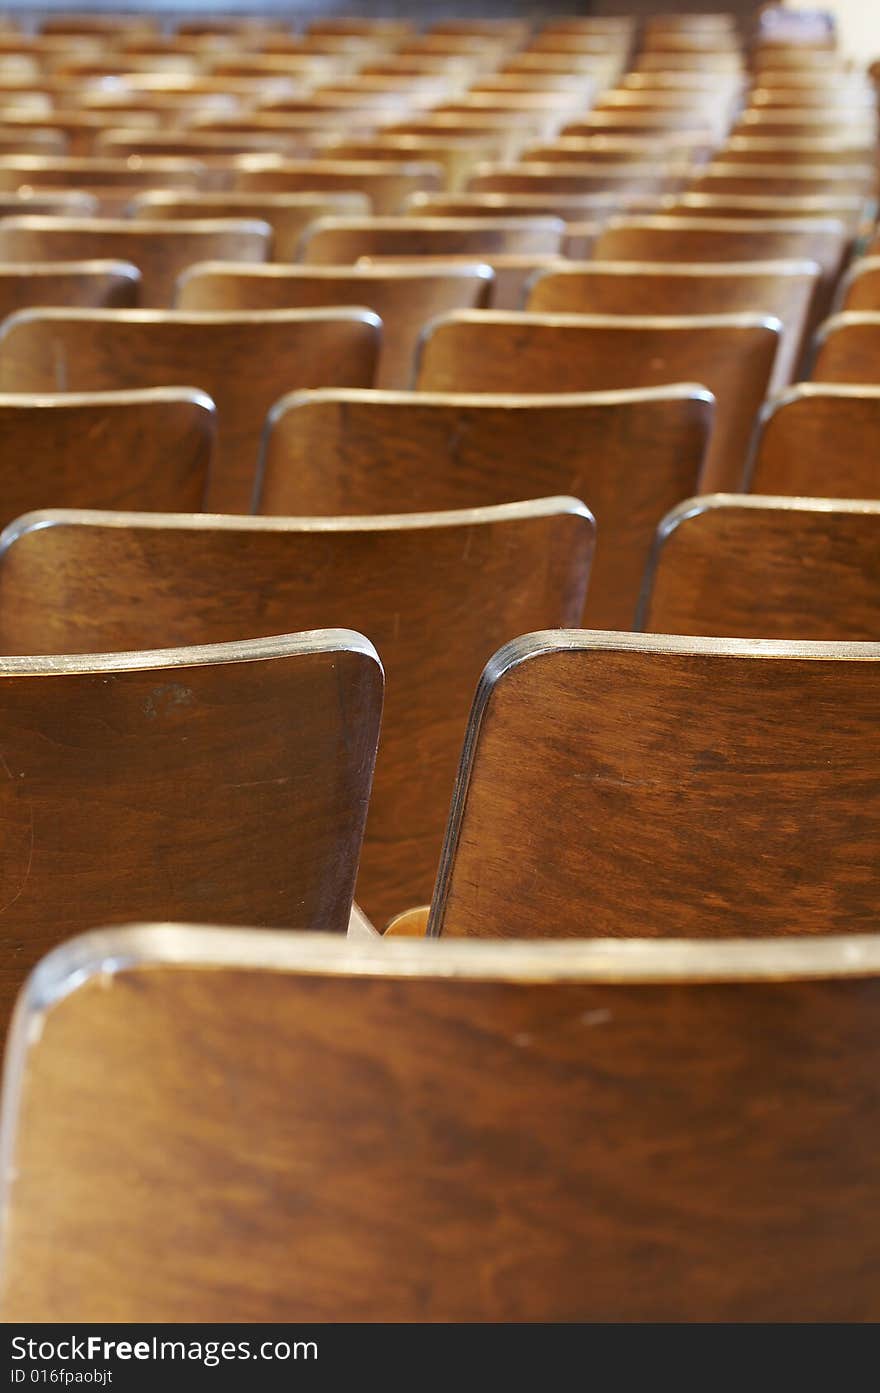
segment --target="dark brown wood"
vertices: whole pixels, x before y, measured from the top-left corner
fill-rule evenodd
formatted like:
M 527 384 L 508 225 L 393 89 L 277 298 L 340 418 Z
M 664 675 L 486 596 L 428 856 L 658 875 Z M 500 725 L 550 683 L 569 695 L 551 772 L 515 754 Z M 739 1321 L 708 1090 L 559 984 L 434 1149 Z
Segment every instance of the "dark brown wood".
M 373 380 L 378 353 L 381 327 L 377 317 L 366 310 L 341 309 L 200 314 L 171 311 L 100 311 L 39 309 L 17 313 L 0 326 L 0 390 L 14 392 L 92 391 L 185 385 L 200 387 L 215 400 L 218 411 L 218 439 L 206 506 L 215 511 L 247 511 L 251 499 L 261 431 L 269 408 L 293 386 L 370 386 Z
M 0 652 L 65 652 L 143 649 L 165 644 L 213 643 L 336 626 L 337 616 L 375 642 L 386 673 L 387 691 L 379 759 L 358 883 L 358 901 L 378 926 L 398 910 L 429 899 L 471 699 L 482 668 L 500 644 L 532 627 L 580 622 L 593 547 L 594 523 L 582 503 L 558 498 L 483 510 L 358 519 L 225 519 L 147 514 L 38 514 L 6 531 L 0 574 Z
M 272 226 L 272 259 L 280 262 L 296 260 L 302 233 L 311 221 L 328 216 L 361 216 L 370 213 L 369 200 L 365 194 L 353 192 L 345 193 L 192 193 L 158 190 L 141 194 L 134 199 L 129 211 L 135 219 L 190 220 L 209 218 L 257 219 Z
M 633 936 L 692 937 L 729 937 L 869 931 L 875 923 L 880 878 L 880 729 L 876 719 L 880 645 L 789 643 L 573 631 L 527 635 L 496 655 L 481 680 L 471 717 L 429 924 L 430 933 L 494 937 Z
M 350 264 L 365 256 L 412 255 L 441 257 L 445 254 L 483 256 L 494 254 L 551 255 L 559 252 L 565 227 L 560 219 L 549 217 L 484 219 L 407 217 L 391 218 L 325 218 L 313 223 L 303 236 L 301 254 L 303 260 L 310 263 Z
M 375 381 L 378 388 L 409 389 L 413 378 L 415 353 L 422 330 L 434 318 L 457 309 L 487 306 L 493 286 L 493 272 L 488 265 L 446 263 L 375 265 L 254 266 L 245 268 L 217 262 L 194 266 L 180 279 L 176 307 L 189 311 L 229 311 L 338 306 L 364 306 L 377 314 L 382 322 L 381 347 Z
M 875 936 L 746 943 L 347 943 L 334 937 L 169 927 L 91 934 L 51 956 L 22 998 L 9 1055 L 3 1127 L 5 1254 L 0 1310 L 6 1322 L 460 1321 L 877 1322 L 880 1278 L 876 1019 L 880 1008 L 880 953 Z
M 206 394 L 181 387 L 138 391 L 48 395 L 0 395 L 0 527 L 4 527 L 23 513 L 46 507 L 64 507 L 157 510 L 199 510 L 204 500 L 216 430 L 215 407 Z
M 141 277 L 137 267 L 128 262 L 119 260 L 92 260 L 47 262 L 37 260 L 20 264 L 0 262 L 0 321 L 18 310 L 36 306 L 67 306 L 105 308 L 126 308 L 137 305 L 140 293 Z M 4 219 L 0 219 L 0 245 Z
M 653 533 L 664 513 L 695 490 L 712 423 L 713 403 L 708 393 L 696 387 L 684 386 L 601 393 L 499 396 L 340 390 L 297 393 L 283 399 L 271 413 L 265 437 L 256 508 L 267 515 L 345 515 L 472 508 L 562 494 L 582 498 L 597 519 L 600 538 L 591 573 L 584 622 L 594 627 L 630 629 Z
M 409 195 L 419 191 L 436 191 L 443 187 L 443 172 L 437 164 L 420 162 L 320 160 L 286 161 L 242 157 L 230 174 L 231 188 L 244 192 L 320 192 L 327 191 L 362 192 L 370 198 L 373 210 L 378 215 L 393 215 L 400 211 Z
M 255 262 L 264 261 L 271 250 L 271 228 L 263 222 L 242 220 L 148 221 L 19 216 L 0 219 L 0 261 L 15 262 L 62 261 L 72 262 L 98 258 L 121 260 L 136 264 L 141 274 L 140 296 L 143 306 L 161 308 L 171 304 L 177 279 L 188 266 L 197 261 L 216 260 Z
M 801 383 L 767 404 L 762 416 L 754 454 L 747 475 L 747 487 L 755 493 L 845 498 L 880 499 L 880 387 L 816 383 Z
M 608 261 L 594 260 L 543 273 L 533 281 L 526 306 L 529 312 L 657 315 L 714 314 L 747 311 L 777 317 L 784 327 L 771 381 L 771 389 L 785 387 L 795 377 L 820 275 L 820 266 L 813 260 L 790 260 L 723 262 Z
M 816 339 L 814 360 L 811 375 L 815 381 L 854 384 L 880 383 L 880 313 L 851 311 L 833 316 L 824 323 Z
M 880 503 L 833 502 L 826 499 L 715 494 L 681 504 L 668 515 L 658 531 L 637 628 L 660 633 L 721 637 L 876 642 L 880 639 L 880 588 L 877 583 L 877 565 L 880 554 Z
M 422 390 L 439 392 L 596 391 L 688 381 L 703 383 L 716 397 L 715 422 L 701 478 L 702 491 L 740 486 L 753 422 L 767 391 L 782 329 L 778 321 L 754 315 L 656 317 L 583 315 L 513 315 L 490 311 L 456 312 L 431 327 L 423 341 L 416 385 Z
M 154 652 L 47 658 L 4 658 L 0 670 L 4 736 L 0 795 L 4 847 L 0 865 L 0 1021 L 3 1029 L 26 970 L 49 948 L 94 923 L 120 923 L 130 916 L 257 923 L 274 927 L 346 930 L 379 728 L 383 675 L 374 650 L 358 635 L 334 631 L 199 648 L 164 648 Z
M 840 284 L 837 303 L 840 311 L 862 311 L 877 312 L 880 308 L 880 255 L 874 249 L 872 253 L 856 260 Z

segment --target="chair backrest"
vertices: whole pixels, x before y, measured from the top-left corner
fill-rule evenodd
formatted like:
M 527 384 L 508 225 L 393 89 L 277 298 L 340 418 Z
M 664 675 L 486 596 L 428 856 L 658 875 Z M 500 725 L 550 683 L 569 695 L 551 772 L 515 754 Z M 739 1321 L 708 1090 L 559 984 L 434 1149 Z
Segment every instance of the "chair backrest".
M 486 307 L 493 285 L 493 270 L 485 264 L 465 263 L 396 264 L 392 266 L 323 265 L 293 266 L 243 266 L 220 262 L 208 262 L 192 266 L 179 281 L 176 307 L 188 311 L 231 311 L 291 308 L 312 308 L 347 305 L 365 306 L 376 313 L 382 321 L 381 346 L 375 380 L 379 388 L 404 389 L 411 387 L 417 343 L 422 330 L 432 319 L 457 309 Z
M 469 936 L 633 936 L 712 937 L 831 933 L 873 929 L 880 883 L 880 733 L 876 717 L 880 682 L 880 644 L 816 643 L 613 634 L 580 630 L 526 635 L 496 654 L 483 675 L 473 707 L 429 923 L 429 932 Z
M 286 310 L 228 314 L 149 311 L 28 310 L 12 316 L 0 327 L 0 390 L 10 392 L 93 391 L 187 385 L 207 391 L 218 407 L 218 439 L 206 506 L 215 511 L 246 511 L 251 500 L 260 436 L 269 407 L 294 386 L 371 386 L 375 372 L 381 326 L 376 316 L 365 310 L 340 308 L 323 310 Z
M 687 188 L 694 176 L 694 169 L 688 164 L 678 165 L 646 161 L 642 164 L 623 165 L 597 162 L 578 162 L 567 164 L 548 162 L 533 162 L 505 165 L 484 164 L 467 182 L 467 192 L 589 193 L 613 191 L 630 194 L 662 194 L 676 192 Z
M 137 267 L 126 261 L 111 260 L 63 261 L 47 262 L 38 260 L 33 262 L 16 263 L 0 262 L 0 321 L 16 311 L 34 306 L 65 306 L 107 308 L 127 308 L 138 304 L 140 295 L 141 275 Z
M 74 261 L 98 258 L 124 260 L 135 264 L 141 273 L 140 300 L 145 307 L 169 307 L 178 277 L 189 265 L 202 260 L 265 261 L 271 249 L 271 228 L 265 223 L 253 220 L 148 221 L 21 216 L 0 219 L 0 262 Z
M 880 552 L 880 502 L 717 494 L 693 499 L 677 506 L 661 523 L 645 584 L 637 629 L 669 634 L 694 634 L 717 637 L 880 642 L 880 592 L 876 562 Z
M 162 644 L 219 642 L 337 626 L 330 616 L 343 615 L 376 645 L 388 677 L 382 743 L 358 888 L 358 901 L 377 923 L 430 896 L 470 703 L 481 671 L 496 647 L 531 626 L 578 623 L 582 614 L 594 536 L 594 520 L 582 503 L 558 498 L 455 513 L 336 519 L 203 518 L 189 515 L 41 513 L 21 520 L 4 534 L 0 564 L 0 649 L 5 652 L 66 652 L 148 648 Z
M 874 141 L 868 136 L 855 136 L 843 140 L 834 138 L 783 136 L 778 137 L 733 135 L 720 153 L 720 158 L 726 163 L 758 164 L 762 162 L 793 165 L 836 164 L 843 165 L 870 164 L 875 158 Z
M 305 262 L 337 264 L 353 263 L 363 256 L 404 254 L 436 257 L 445 254 L 488 255 L 492 253 L 551 254 L 559 252 L 564 232 L 563 220 L 551 217 L 482 219 L 406 217 L 394 218 L 326 218 L 314 223 L 305 233 L 300 247 Z
M 565 493 L 582 499 L 597 519 L 598 537 L 583 620 L 592 627 L 630 628 L 654 530 L 665 511 L 695 490 L 712 423 L 713 401 L 699 386 L 680 386 L 601 393 L 508 396 L 335 390 L 295 393 L 281 400 L 272 411 L 265 435 L 255 511 L 277 515 L 345 515 L 474 508 Z
M 801 383 L 768 402 L 762 414 L 746 479 L 747 488 L 757 493 L 840 498 L 880 499 L 880 386 Z
M 0 870 L 4 908 L 0 976 L 0 1022 L 4 1023 L 24 973 L 47 949 L 96 920 L 104 924 L 124 922 L 128 916 L 258 923 L 269 927 L 347 929 L 382 707 L 382 669 L 370 643 L 349 631 L 329 631 L 202 647 L 168 647 L 156 651 L 48 657 L 4 657 L 0 669 L 4 737 L 2 807 L 4 842 Z
M 443 171 L 437 164 L 428 162 L 363 161 L 318 159 L 297 161 L 242 157 L 230 173 L 231 189 L 246 192 L 317 192 L 326 191 L 361 192 L 369 197 L 376 215 L 394 215 L 402 209 L 408 197 L 418 191 L 439 191 L 443 186 Z
M 716 398 L 715 421 L 701 480 L 701 491 L 739 487 L 753 423 L 770 383 L 782 326 L 778 320 L 758 315 L 678 316 L 526 315 L 475 311 L 455 313 L 429 327 L 422 343 L 417 386 L 426 391 L 515 392 L 600 391 L 692 381 L 704 384 Z
M 837 305 L 841 312 L 854 311 L 877 312 L 880 308 L 880 255 L 873 253 L 855 260 L 843 278 L 838 288 Z
M 754 194 L 762 196 L 811 196 L 859 193 L 866 195 L 873 193 L 876 180 L 875 171 L 868 165 L 835 165 L 831 164 L 795 165 L 789 163 L 748 165 L 718 161 L 705 168 L 693 170 L 692 192 Z
M 769 314 L 781 320 L 783 331 L 770 388 L 788 385 L 796 373 L 820 275 L 817 261 L 796 260 L 688 263 L 657 261 L 649 262 L 596 260 L 546 271 L 533 281 L 525 308 L 534 313 L 568 313 L 666 315 L 714 314 L 746 311 Z
M 833 316 L 825 321 L 816 337 L 811 376 L 814 381 L 853 384 L 880 383 L 880 312 L 866 312 L 847 311 Z
M 332 936 L 167 926 L 118 929 L 82 936 L 41 963 L 20 999 L 7 1059 L 2 1127 L 4 1263 L 0 1311 L 5 1322 L 612 1321 L 871 1321 L 879 1319 L 880 1223 L 877 1015 L 880 1010 L 880 949 L 875 935 L 733 943 L 345 943 Z
M 851 236 L 855 236 L 867 218 L 868 200 L 858 193 L 773 195 L 701 192 L 687 192 L 668 196 L 664 201 L 664 212 L 676 218 L 689 217 L 716 219 L 797 219 L 808 218 L 835 219 L 843 223 Z
M 128 214 L 136 219 L 191 220 L 220 217 L 263 221 L 272 227 L 272 258 L 277 261 L 292 261 L 296 259 L 302 234 L 309 223 L 321 217 L 366 215 L 370 212 L 368 196 L 362 193 L 305 193 L 183 192 L 164 190 L 152 190 L 139 195 L 132 201 Z
M 7 155 L 0 157 L 0 190 L 12 191 L 22 187 L 61 189 L 94 188 L 135 190 L 153 187 L 196 187 L 204 173 L 204 166 L 197 161 L 174 157 L 139 158 L 136 163 L 123 159 L 96 157 L 47 157 Z
M 0 527 L 4 527 L 23 513 L 46 507 L 63 507 L 156 510 L 198 510 L 203 505 L 216 432 L 216 412 L 212 400 L 203 393 L 182 387 L 132 391 L 42 395 L 0 394 Z

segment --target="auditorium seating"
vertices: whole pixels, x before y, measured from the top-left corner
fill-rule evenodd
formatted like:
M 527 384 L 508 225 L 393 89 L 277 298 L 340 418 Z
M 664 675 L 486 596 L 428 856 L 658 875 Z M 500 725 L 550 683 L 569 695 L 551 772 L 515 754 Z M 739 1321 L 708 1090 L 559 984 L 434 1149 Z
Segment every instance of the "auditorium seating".
M 29 968 L 73 933 L 162 920 L 223 928 L 126 931 L 156 952 L 103 975 L 87 948 L 60 948 L 43 976 L 83 953 L 83 981 L 18 1040 L 23 1085 L 36 1100 L 18 1124 L 7 1084 L 0 1152 L 29 1151 L 0 1198 L 0 1314 L 14 1319 L 875 1319 L 872 1191 L 855 1160 L 866 1113 L 844 1003 L 870 992 L 879 864 L 880 26 L 874 55 L 811 8 L 764 4 L 749 15 L 12 12 L 0 18 L 0 1018 Z M 147 1101 L 137 1132 L 119 1135 L 133 1109 L 106 1107 L 75 1154 L 54 1145 L 47 1107 L 96 1095 L 93 1059 L 112 1055 L 116 1089 Z M 735 1117 L 722 1148 L 714 1110 L 675 1102 L 681 1066 L 659 1027 L 690 1040 L 688 1064 L 761 1119 L 763 1150 Z M 599 1114 L 582 1128 L 574 1097 L 594 1039 L 638 998 L 661 1004 L 617 1043 L 609 1037 Z M 254 1142 L 244 1181 L 217 1079 L 229 1073 Z M 160 1225 L 145 1236 L 139 1199 L 119 1215 L 117 1175 L 161 1188 Z M 810 1091 L 832 1074 L 848 1137 L 832 1148 Z M 57 1280 L 50 1277 L 40 1185 L 57 1184 Z M 283 1061 L 319 1075 L 277 1121 Z M 188 1060 L 200 1096 L 167 1090 L 152 1061 Z M 566 1014 L 567 992 L 609 1002 L 601 1032 Z M 295 1130 L 303 1165 L 333 1156 L 326 1178 L 297 1172 L 297 1205 L 285 1191 Z M 185 1186 L 197 1264 L 184 1240 L 165 1256 Z M 828 1212 L 833 1175 L 843 1166 L 840 1227 L 810 1217 Z M 211 1131 L 209 1158 L 181 1146 L 186 1127 Z M 273 1057 L 262 1077 L 248 1033 L 266 1003 L 260 1056 Z M 780 1051 L 786 1086 L 763 1095 L 768 1062 Z

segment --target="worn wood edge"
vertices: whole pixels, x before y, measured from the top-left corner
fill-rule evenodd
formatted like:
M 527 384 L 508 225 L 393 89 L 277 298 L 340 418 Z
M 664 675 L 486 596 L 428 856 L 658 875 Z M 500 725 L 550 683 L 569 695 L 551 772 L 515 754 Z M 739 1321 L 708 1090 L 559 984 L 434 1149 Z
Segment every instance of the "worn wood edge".
M 809 258 L 779 258 L 765 260 L 718 262 L 681 262 L 605 260 L 583 261 L 570 260 L 558 268 L 553 268 L 539 272 L 540 278 L 550 275 L 563 277 L 600 275 L 625 277 L 644 276 L 702 279 L 713 276 L 736 278 L 765 277 L 769 275 L 793 277 L 818 277 L 821 273 L 819 262 Z M 693 223 L 697 219 L 686 219 Z
M 199 388 L 170 386 L 172 387 L 138 388 L 89 392 L 25 393 L 0 392 L 0 408 L 43 409 L 55 409 L 61 411 L 75 407 L 127 405 L 158 403 L 166 404 L 187 403 L 199 406 L 213 416 L 217 414 L 216 404 L 208 393 Z
M 363 259 L 354 263 L 299 263 L 287 262 L 247 263 L 231 261 L 194 261 L 179 277 L 176 284 L 177 291 L 199 276 L 228 274 L 247 279 L 278 281 L 354 279 L 362 282 L 398 280 L 441 280 L 451 278 L 492 282 L 496 278 L 492 266 L 478 256 L 466 264 L 433 256 L 424 258 L 425 266 L 406 262 L 387 264 L 368 263 Z
M 430 939 L 441 936 L 460 833 L 480 731 L 492 693 L 501 679 L 524 663 L 558 652 L 573 651 L 641 652 L 654 655 L 816 661 L 880 661 L 880 643 L 717 638 L 589 630 L 561 629 L 537 631 L 512 640 L 497 651 L 482 672 L 469 716 L 439 861 L 427 930 Z
M 372 311 L 359 305 L 310 309 L 285 309 L 254 311 L 195 311 L 135 309 L 100 309 L 35 307 L 16 311 L 0 323 L 0 343 L 20 324 L 36 322 L 51 323 L 72 322 L 191 326 L 227 325 L 231 327 L 266 324 L 336 322 L 360 322 L 381 330 L 381 319 Z
M 423 336 L 436 327 L 449 323 L 480 323 L 526 327 L 533 326 L 614 328 L 644 330 L 719 328 L 767 328 L 781 335 L 783 327 L 778 317 L 760 312 L 738 312 L 710 315 L 645 315 L 548 313 L 488 310 L 458 310 L 437 317 L 426 325 Z M 103 311 L 102 314 L 131 314 L 137 311 Z M 32 311 L 19 311 L 20 316 Z M 873 317 L 880 323 L 880 314 Z
M 79 274 L 96 275 L 113 275 L 134 282 L 141 281 L 141 272 L 135 264 L 120 259 L 106 258 L 91 258 L 74 260 L 19 262 L 0 262 L 0 278 L 18 279 L 30 276 L 51 279 L 58 276 Z
M 79 218 L 32 214 L 13 214 L 0 217 L 0 231 L 17 231 L 105 233 L 135 236 L 139 233 L 169 235 L 205 232 L 258 235 L 267 240 L 272 236 L 272 227 L 265 219 L 249 218 L 208 218 L 180 220 L 114 218 Z

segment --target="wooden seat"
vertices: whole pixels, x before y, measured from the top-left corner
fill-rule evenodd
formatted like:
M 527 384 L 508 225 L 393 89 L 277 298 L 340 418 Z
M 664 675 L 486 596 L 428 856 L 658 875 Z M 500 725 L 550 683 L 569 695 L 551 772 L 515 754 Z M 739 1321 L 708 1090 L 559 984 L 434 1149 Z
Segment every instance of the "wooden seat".
M 824 322 L 817 336 L 811 376 L 816 382 L 834 382 L 850 384 L 880 383 L 880 313 L 848 311 L 834 316 Z
M 470 702 L 481 670 L 499 644 L 538 623 L 557 625 L 580 621 L 593 546 L 594 520 L 581 503 L 556 498 L 457 513 L 338 519 L 220 519 L 189 515 L 40 513 L 21 520 L 4 535 L 0 575 L 0 643 L 4 652 L 58 652 L 128 650 L 178 643 L 210 643 L 331 626 L 332 616 L 344 614 L 375 642 L 387 676 L 382 742 L 358 884 L 358 901 L 378 925 L 402 907 L 430 896 Z
M 741 113 L 733 130 L 734 135 L 769 137 L 786 140 L 790 137 L 832 139 L 839 142 L 864 141 L 867 145 L 877 140 L 877 119 L 875 113 L 864 107 L 853 109 L 840 108 L 792 107 L 788 108 L 765 108 L 749 109 Z
M 486 287 L 487 294 L 483 308 L 521 310 L 524 306 L 527 288 L 536 274 L 565 266 L 567 262 L 564 252 L 569 240 L 568 233 L 563 240 L 563 254 L 546 254 L 503 252 L 495 252 L 434 256 L 422 255 L 377 255 L 358 258 L 357 266 L 373 268 L 391 274 L 394 267 L 438 272 L 447 268 L 464 269 L 482 261 L 493 272 L 491 281 Z M 577 228 L 584 236 L 587 225 L 596 234 L 599 228 L 594 225 L 571 224 L 569 232 Z
M 429 934 L 514 937 L 565 936 L 631 937 L 634 922 L 645 937 L 730 937 L 858 931 L 875 923 L 880 863 L 880 816 L 877 798 L 880 740 L 876 719 L 880 646 L 573 632 L 528 634 L 494 657 L 475 699 L 429 922 Z
M 637 628 L 667 634 L 694 634 L 717 637 L 877 642 L 880 635 L 880 588 L 877 583 L 877 558 L 880 547 L 880 503 L 771 496 L 716 494 L 682 503 L 662 521 L 647 578 Z
M 375 381 L 378 388 L 408 388 L 412 382 L 417 344 L 424 326 L 436 317 L 456 309 L 485 307 L 488 303 L 494 276 L 488 265 L 431 262 L 423 266 L 417 260 L 410 264 L 376 265 L 257 266 L 248 268 L 221 262 L 208 262 L 192 266 L 179 283 L 176 306 L 185 311 L 248 311 L 315 308 L 341 305 L 364 306 L 376 313 L 382 321 L 381 347 Z
M 630 629 L 655 526 L 669 508 L 695 490 L 711 426 L 713 401 L 703 389 L 683 386 L 602 393 L 509 396 L 324 390 L 290 394 L 273 408 L 265 435 L 255 509 L 263 514 L 345 515 L 472 508 L 565 493 L 583 499 L 598 521 L 599 537 L 587 595 L 585 622 L 595 627 Z
M 731 136 L 718 156 L 726 164 L 740 163 L 753 165 L 765 162 L 775 165 L 835 165 L 848 166 L 872 163 L 875 158 L 874 143 L 868 137 L 843 140 L 817 137 L 788 137 Z
M 259 221 L 207 219 L 192 222 L 151 220 L 71 219 L 56 217 L 23 216 L 0 219 L 0 262 L 77 261 L 87 257 L 124 260 L 136 264 L 141 275 L 140 302 L 146 307 L 170 306 L 178 277 L 192 263 L 206 260 L 263 261 L 271 247 L 271 227 Z
M 189 158 L 220 169 L 225 176 L 230 157 L 249 154 L 262 155 L 274 152 L 280 156 L 299 157 L 307 154 L 314 142 L 314 132 L 310 129 L 278 130 L 240 129 L 237 124 L 233 129 L 144 130 L 125 126 L 103 131 L 93 143 L 97 154 L 115 158 L 171 156 Z M 207 187 L 209 180 L 205 176 L 200 182 Z
M 214 403 L 203 393 L 181 387 L 132 391 L 42 395 L 0 394 L 0 528 L 25 512 L 48 507 L 110 508 L 152 510 L 199 510 L 203 504 L 216 431 Z
M 67 152 L 68 142 L 63 133 L 50 127 L 37 126 L 20 129 L 2 127 L 2 117 L 0 117 L 0 155 L 12 154 L 33 155 L 53 155 L 62 156 Z
M 338 160 L 270 161 L 244 157 L 230 175 L 232 189 L 242 192 L 361 192 L 369 197 L 376 215 L 391 215 L 397 213 L 411 194 L 420 191 L 436 191 L 443 187 L 443 174 L 439 165 L 427 163 L 399 163 L 392 161 L 344 161 Z
M 0 158 L 0 191 L 13 191 L 21 187 L 61 189 L 101 188 L 110 191 L 121 189 L 134 192 L 141 189 L 157 187 L 197 187 L 205 167 L 194 161 L 171 156 L 139 159 L 136 163 L 118 159 L 95 157 L 49 157 L 5 155 Z
M 452 191 L 464 187 L 471 175 L 486 161 L 517 157 L 524 144 L 531 138 L 531 133 L 506 126 L 502 129 L 482 134 L 462 133 L 441 128 L 426 134 L 380 132 L 354 139 L 345 139 L 342 135 L 324 147 L 327 158 L 343 161 L 368 161 L 430 164 L 443 171 L 442 187 Z
M 773 315 L 783 324 L 783 331 L 770 388 L 787 386 L 795 376 L 821 270 L 815 261 L 801 260 L 677 263 L 599 260 L 573 264 L 539 274 L 532 284 L 525 308 L 536 313 L 641 314 L 659 315 L 719 314 L 743 311 Z
M 730 943 L 469 944 L 347 943 L 335 937 L 165 925 L 91 933 L 58 950 L 37 968 L 20 1000 L 8 1058 L 9 1089 L 3 1121 L 5 1254 L 0 1310 L 6 1322 L 485 1322 L 876 1321 L 878 1248 L 876 1046 L 880 961 L 875 935 Z
M 837 303 L 841 311 L 880 311 L 880 256 L 876 252 L 854 261 L 839 285 Z
M 598 162 L 557 163 L 553 162 L 524 162 L 516 165 L 501 164 L 480 166 L 467 182 L 466 190 L 470 192 L 535 193 L 588 193 L 617 191 L 628 194 L 660 194 L 676 192 L 688 187 L 694 176 L 694 168 L 687 164 L 648 163 L 623 165 Z
M 653 212 L 661 210 L 663 195 L 645 195 L 609 192 L 579 193 L 537 193 L 466 192 L 453 194 L 436 194 L 418 193 L 411 197 L 405 210 L 407 214 L 432 217 L 469 217 L 552 216 L 566 221 L 603 221 L 621 211 Z
M 0 192 L 0 217 L 23 214 L 38 215 L 56 215 L 64 217 L 94 217 L 98 211 L 98 200 L 93 196 L 78 190 L 24 190 Z
M 97 260 L 18 263 L 0 262 L 0 321 L 18 310 L 36 306 L 70 306 L 104 308 L 127 308 L 138 304 L 141 278 L 138 268 L 124 261 Z M 2 220 L 0 220 L 0 244 L 2 244 Z
M 746 482 L 749 489 L 757 493 L 842 498 L 880 499 L 880 387 L 839 385 L 828 383 L 802 383 L 770 401 L 764 409 Z
M 104 311 L 39 309 L 19 312 L 0 325 L 0 390 L 20 392 L 93 391 L 187 385 L 205 389 L 217 404 L 219 432 L 207 506 L 215 511 L 245 511 L 250 503 L 260 435 L 268 408 L 299 380 L 300 385 L 371 386 L 374 375 L 381 327 L 377 317 L 365 310 L 339 309 L 220 314 L 135 310 Z
M 544 163 L 576 164 L 580 161 L 591 163 L 607 163 L 617 166 L 629 164 L 702 164 L 710 157 L 714 147 L 711 138 L 693 136 L 687 132 L 667 134 L 606 135 L 598 134 L 584 137 L 570 136 L 558 137 L 550 143 L 532 145 L 523 154 L 523 160 Z
M 558 253 L 564 231 L 562 220 L 550 217 L 526 217 L 487 219 L 401 217 L 389 218 L 324 218 L 313 224 L 304 234 L 301 246 L 302 259 L 309 263 L 350 264 L 365 256 L 396 254 L 441 257 L 445 254 L 476 255 L 506 254 L 541 255 Z
M 690 191 L 697 192 L 771 196 L 811 196 L 849 194 L 873 195 L 876 180 L 875 171 L 867 164 L 840 165 L 826 164 L 742 164 L 724 161 L 715 161 L 708 166 L 694 170 Z
M 0 1016 L 4 1023 L 26 970 L 48 949 L 98 919 L 108 925 L 130 914 L 254 923 L 291 929 L 317 923 L 342 934 L 347 928 L 380 721 L 383 672 L 368 641 L 347 631 L 329 631 L 194 648 L 167 647 L 151 652 L 3 659 L 0 669 L 4 734 L 3 966 L 0 972 Z
M 665 197 L 662 212 L 677 218 L 688 217 L 715 219 L 798 219 L 807 218 L 834 219 L 843 223 L 851 237 L 855 237 L 867 219 L 868 201 L 858 194 L 838 194 L 763 196 L 758 193 L 750 194 L 686 192 Z
M 364 216 L 370 213 L 369 199 L 362 193 L 192 193 L 158 190 L 138 195 L 130 204 L 129 215 L 137 219 L 192 220 L 211 218 L 260 220 L 272 227 L 272 259 L 278 261 L 294 261 L 302 234 L 310 222 L 325 216 Z
M 600 391 L 698 381 L 710 389 L 716 400 L 715 422 L 701 477 L 701 491 L 739 487 L 753 423 L 770 381 L 781 332 L 780 321 L 758 315 L 681 316 L 525 315 L 472 311 L 453 314 L 431 326 L 423 341 L 417 380 L 418 389 L 437 392 Z

